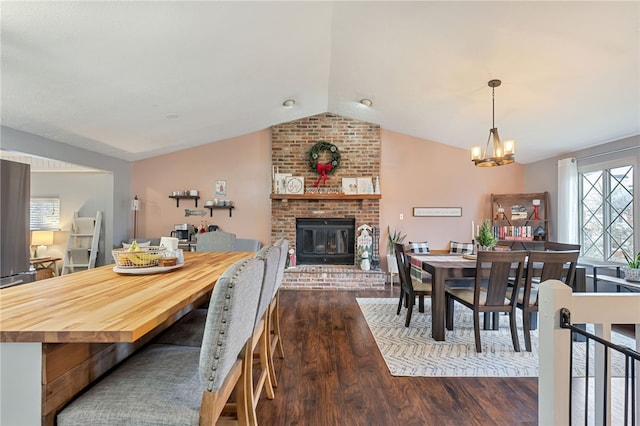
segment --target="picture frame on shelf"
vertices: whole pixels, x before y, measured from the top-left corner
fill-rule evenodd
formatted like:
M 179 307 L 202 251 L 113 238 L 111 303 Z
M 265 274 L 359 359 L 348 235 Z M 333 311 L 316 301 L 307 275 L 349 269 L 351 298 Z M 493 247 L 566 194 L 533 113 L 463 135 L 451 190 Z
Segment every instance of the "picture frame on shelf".
M 304 177 L 300 176 L 287 176 L 285 182 L 285 194 L 304 194 L 305 191 L 304 186 Z
M 274 176 L 274 193 L 279 194 L 285 194 L 286 192 L 286 178 L 292 176 L 292 173 L 275 173 Z
M 373 185 L 372 178 L 370 177 L 358 177 L 357 180 L 357 194 L 373 194 Z
M 358 194 L 358 186 L 357 179 L 355 178 L 342 178 L 342 190 L 345 195 L 354 195 Z

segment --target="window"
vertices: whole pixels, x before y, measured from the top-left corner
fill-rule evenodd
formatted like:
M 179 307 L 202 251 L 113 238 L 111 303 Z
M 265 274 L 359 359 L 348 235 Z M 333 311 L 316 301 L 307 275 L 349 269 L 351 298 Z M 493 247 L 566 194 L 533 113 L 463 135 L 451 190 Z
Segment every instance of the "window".
M 60 230 L 60 202 L 59 198 L 32 198 L 30 202 L 30 230 Z
M 634 227 L 633 219 L 634 215 L 633 208 L 634 202 L 633 179 L 634 167 L 630 165 L 615 164 L 604 167 L 595 165 L 579 172 L 580 222 L 580 239 L 584 257 L 598 260 L 618 262 L 625 262 L 623 251 L 629 254 L 634 253 L 633 231 Z

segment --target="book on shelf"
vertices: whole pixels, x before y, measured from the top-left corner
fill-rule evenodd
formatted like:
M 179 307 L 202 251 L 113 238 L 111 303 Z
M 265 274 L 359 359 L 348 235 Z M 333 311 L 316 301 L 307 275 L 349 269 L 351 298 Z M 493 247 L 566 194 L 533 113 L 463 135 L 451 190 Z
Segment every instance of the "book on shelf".
M 500 240 L 527 241 L 533 241 L 533 231 L 532 226 L 525 225 L 525 226 L 506 226 L 492 226 L 492 232 L 494 237 Z

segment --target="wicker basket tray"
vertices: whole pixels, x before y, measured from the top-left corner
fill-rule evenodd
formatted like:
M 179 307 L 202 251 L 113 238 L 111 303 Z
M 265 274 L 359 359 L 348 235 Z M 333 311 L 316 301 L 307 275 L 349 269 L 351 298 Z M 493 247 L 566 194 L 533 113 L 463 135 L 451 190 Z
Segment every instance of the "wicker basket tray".
M 116 264 L 120 268 L 139 268 L 154 267 L 158 265 L 159 259 L 163 257 L 166 250 L 165 247 L 149 246 L 151 247 L 140 247 L 140 251 L 130 251 L 124 248 L 112 249 L 112 255 Z

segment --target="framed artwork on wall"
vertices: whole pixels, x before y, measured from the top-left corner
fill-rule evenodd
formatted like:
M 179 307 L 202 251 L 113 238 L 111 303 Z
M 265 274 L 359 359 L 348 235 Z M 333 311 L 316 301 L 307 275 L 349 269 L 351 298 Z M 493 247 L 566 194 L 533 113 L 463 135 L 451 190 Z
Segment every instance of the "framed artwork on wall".
M 413 217 L 458 217 L 462 216 L 462 207 L 413 207 Z
M 373 183 L 371 178 L 369 177 L 358 177 L 357 180 L 357 193 L 360 194 L 373 194 Z
M 226 181 L 224 180 L 216 180 L 215 187 L 215 195 L 218 196 L 225 196 L 226 194 L 226 188 L 227 190 Z

